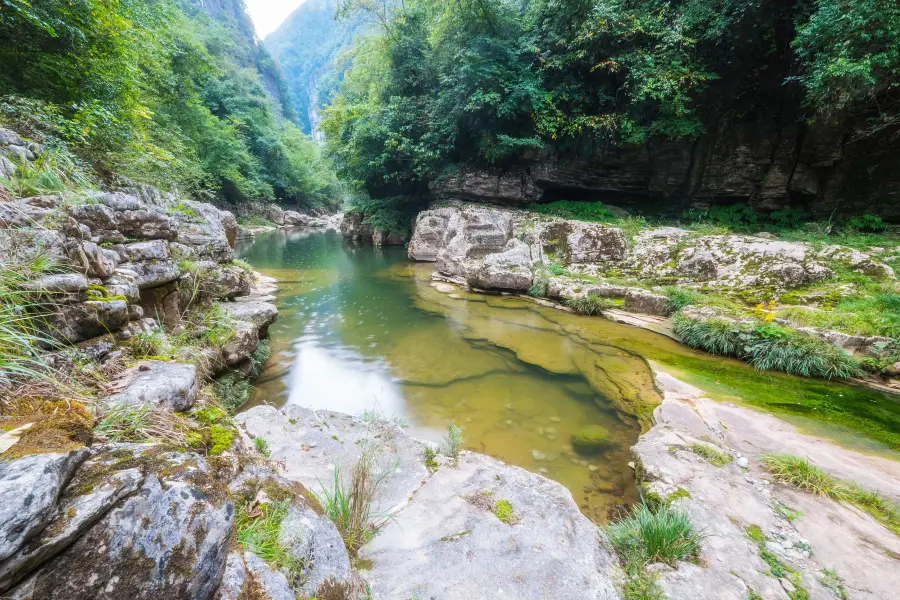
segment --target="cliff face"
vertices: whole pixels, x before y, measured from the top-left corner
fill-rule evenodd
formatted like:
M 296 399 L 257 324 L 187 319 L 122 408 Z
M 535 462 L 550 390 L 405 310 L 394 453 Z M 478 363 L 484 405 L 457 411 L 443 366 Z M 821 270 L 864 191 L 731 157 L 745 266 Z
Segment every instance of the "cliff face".
M 816 218 L 826 218 L 834 211 L 843 214 L 877 213 L 891 220 L 900 220 L 900 139 L 888 133 L 873 138 L 855 139 L 853 123 L 839 127 L 807 126 L 796 121 L 778 118 L 722 125 L 694 141 L 652 141 L 639 146 L 605 148 L 588 157 L 545 153 L 529 157 L 513 167 L 493 170 L 462 164 L 459 173 L 432 184 L 431 189 L 439 195 L 477 201 L 516 204 L 558 200 L 599 200 L 626 206 L 672 203 L 686 207 L 745 202 L 759 211 L 769 211 L 794 206 L 808 209 Z

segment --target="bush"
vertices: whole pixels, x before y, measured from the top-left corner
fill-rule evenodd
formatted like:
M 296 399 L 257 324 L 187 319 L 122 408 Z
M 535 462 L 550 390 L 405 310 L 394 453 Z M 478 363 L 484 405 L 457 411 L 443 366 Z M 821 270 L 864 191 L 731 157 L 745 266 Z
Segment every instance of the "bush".
M 279 539 L 282 523 L 289 511 L 291 503 L 290 498 L 266 504 L 244 503 L 237 508 L 235 519 L 235 527 L 238 543 L 246 550 L 253 553 L 284 575 L 292 586 L 300 582 L 304 565 L 302 561 L 280 543 Z
M 548 273 L 544 270 L 539 270 L 534 277 L 533 283 L 527 292 L 527 295 L 538 298 L 542 298 L 547 296 L 549 281 Z
M 617 308 L 616 302 L 608 298 L 604 298 L 594 295 L 588 294 L 582 297 L 566 300 L 564 304 L 578 314 L 595 316 L 602 315 L 605 310 Z
M 542 214 L 550 215 L 570 219 L 595 222 L 610 222 L 616 220 L 616 216 L 601 202 L 577 201 L 562 200 L 543 204 L 532 204 L 528 206 L 529 210 Z
M 687 306 L 701 303 L 704 295 L 695 291 L 672 286 L 664 288 L 663 293 L 668 299 L 666 307 L 667 312 L 671 314 L 676 312 Z
M 716 354 L 736 357 L 746 361 L 761 370 L 778 370 L 792 374 L 829 379 L 842 379 L 857 375 L 860 371 L 860 363 L 846 352 L 814 336 L 785 327 L 768 324 L 735 323 L 725 319 L 693 319 L 677 314 L 673 320 L 675 332 L 686 345 Z
M 803 209 L 797 208 L 787 208 L 775 211 L 768 215 L 768 221 L 775 227 L 781 229 L 799 229 L 805 221 L 809 219 L 809 213 Z
M 654 510 L 643 504 L 634 508 L 628 516 L 620 522 L 608 526 L 606 530 L 609 539 L 629 573 L 633 575 L 641 571 L 645 565 L 655 562 L 663 562 L 673 567 L 676 561 L 695 559 L 699 554 L 703 535 L 695 529 L 687 513 L 672 510 L 663 504 Z
M 881 217 L 868 214 L 860 216 L 853 216 L 846 220 L 844 227 L 849 230 L 858 232 L 869 233 L 879 233 L 884 232 L 887 228 L 887 224 L 883 222 Z
M 451 422 L 448 425 L 448 433 L 444 440 L 442 447 L 442 452 L 446 455 L 453 458 L 457 458 L 462 448 L 463 442 L 462 429 Z

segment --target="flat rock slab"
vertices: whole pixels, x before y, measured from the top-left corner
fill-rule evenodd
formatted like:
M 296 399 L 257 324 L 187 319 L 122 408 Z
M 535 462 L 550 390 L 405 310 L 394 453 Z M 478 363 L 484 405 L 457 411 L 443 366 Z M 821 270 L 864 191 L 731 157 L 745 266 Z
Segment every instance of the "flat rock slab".
M 374 508 L 376 514 L 390 514 L 401 508 L 429 475 L 424 465 L 424 444 L 408 437 L 394 424 L 381 422 L 368 425 L 357 418 L 345 414 L 327 411 L 314 411 L 291 404 L 281 411 L 271 406 L 258 406 L 236 416 L 234 421 L 243 427 L 251 437 L 261 437 L 266 440 L 273 460 L 282 461 L 285 466 L 282 476 L 300 483 L 313 492 L 320 493 L 324 486 L 333 487 L 336 466 L 346 475 L 362 454 L 364 447 L 377 452 L 379 469 L 389 475 Z
M 143 361 L 135 367 L 126 372 L 112 384 L 121 390 L 103 399 L 107 404 L 148 405 L 164 407 L 176 411 L 185 411 L 192 407 L 197 397 L 198 384 L 196 367 L 192 364 L 158 361 Z
M 747 537 L 747 526 L 757 526 L 767 536 L 766 549 L 798 574 L 810 598 L 828 600 L 839 597 L 822 581 L 825 568 L 839 575 L 849 598 L 871 600 L 894 598 L 900 586 L 900 574 L 895 557 L 900 555 L 900 538 L 865 513 L 831 500 L 769 482 L 774 478 L 760 466 L 759 457 L 766 453 L 788 453 L 804 457 L 835 476 L 896 498 L 900 481 L 900 463 L 883 458 L 865 455 L 804 433 L 771 415 L 705 398 L 703 392 L 657 370 L 657 381 L 665 400 L 654 412 L 656 424 L 633 448 L 649 490 L 663 497 L 679 492 L 673 505 L 688 511 L 693 521 L 706 535 L 698 564 L 681 563 L 676 570 L 662 568 L 659 581 L 669 598 L 688 598 L 700 600 L 746 600 L 750 589 L 767 600 L 788 600 L 788 586 L 770 574 L 769 566 L 760 557 L 760 548 Z M 716 446 L 733 461 L 718 467 L 688 449 L 698 443 Z
M 367 422 L 342 414 L 290 406 L 280 411 L 264 405 L 236 416 L 236 420 L 250 435 L 265 438 L 276 461 L 283 461 L 285 476 L 316 490 L 333 481 L 335 464 L 351 466 L 366 445 L 381 450 L 381 465 L 394 467 L 378 501 L 374 513 L 387 517 L 385 528 L 359 555 L 373 564 L 363 575 L 369 582 L 373 599 L 423 598 L 596 599 L 619 599 L 614 583 L 619 574 L 612 554 L 599 541 L 597 527 L 581 514 L 568 491 L 558 483 L 482 455 L 464 452 L 456 465 L 445 459 L 433 475 L 424 466 L 425 443 L 412 439 L 393 423 Z M 514 508 L 511 523 L 502 522 L 490 509 L 498 500 L 506 500 Z

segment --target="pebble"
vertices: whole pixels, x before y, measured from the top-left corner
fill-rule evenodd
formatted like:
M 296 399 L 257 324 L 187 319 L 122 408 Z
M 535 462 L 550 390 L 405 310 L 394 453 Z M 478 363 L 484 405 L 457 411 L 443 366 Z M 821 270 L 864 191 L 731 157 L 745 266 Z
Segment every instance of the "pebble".
M 513 410 L 514 408 L 513 404 L 509 403 L 510 404 L 505 404 L 504 407 L 509 410 Z
M 546 436 L 548 440 L 553 441 L 558 437 L 554 434 L 547 434 Z
M 745 457 L 741 457 L 736 460 L 738 466 L 743 469 L 747 469 L 749 466 L 749 460 Z
M 544 435 L 544 428 L 542 427 L 538 427 L 537 429 L 537 433 L 540 435 Z
M 631 461 L 627 463 L 627 466 L 633 470 L 635 469 L 635 462 L 633 461 Z
M 552 422 L 560 422 L 561 420 L 561 418 L 556 416 L 552 416 L 548 419 Z
M 553 427 L 548 427 L 544 429 L 545 433 L 550 434 L 556 434 L 557 432 L 557 430 Z
M 588 461 L 584 460 L 580 460 L 578 464 L 579 464 L 586 467 L 589 465 Z
M 600 468 L 595 465 L 589 465 L 588 468 L 589 471 L 594 472 L 598 470 Z
M 510 426 L 513 425 L 513 421 L 511 420 L 507 420 L 506 419 L 505 424 Z
M 532 456 L 535 461 L 542 461 L 546 459 L 546 455 L 538 449 L 534 449 L 530 452 Z
M 542 474 L 548 474 L 548 472 L 549 472 L 547 468 L 543 468 L 543 467 L 539 469 L 539 472 Z

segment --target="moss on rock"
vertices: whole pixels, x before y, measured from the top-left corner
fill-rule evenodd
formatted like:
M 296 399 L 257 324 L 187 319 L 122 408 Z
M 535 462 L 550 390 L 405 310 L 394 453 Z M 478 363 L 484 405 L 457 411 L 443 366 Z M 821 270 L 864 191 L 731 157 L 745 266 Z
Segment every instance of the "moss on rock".
M 593 424 L 582 428 L 572 433 L 571 438 L 573 448 L 578 451 L 584 453 L 596 453 L 606 448 L 609 443 L 610 433 L 606 428 L 600 425 Z

